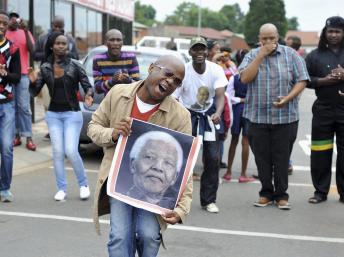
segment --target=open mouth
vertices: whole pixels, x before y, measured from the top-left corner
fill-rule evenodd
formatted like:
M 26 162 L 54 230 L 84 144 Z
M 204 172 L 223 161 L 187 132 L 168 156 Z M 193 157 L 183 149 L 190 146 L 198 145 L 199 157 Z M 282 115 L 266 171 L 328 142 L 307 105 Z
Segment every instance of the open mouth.
M 159 86 L 159 91 L 162 93 L 166 93 L 167 89 L 166 86 L 160 83 Z

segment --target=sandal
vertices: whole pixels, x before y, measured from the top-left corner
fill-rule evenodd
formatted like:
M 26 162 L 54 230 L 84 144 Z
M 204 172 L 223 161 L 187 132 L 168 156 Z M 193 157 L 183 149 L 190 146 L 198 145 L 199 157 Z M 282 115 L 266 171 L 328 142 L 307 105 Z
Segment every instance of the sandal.
M 327 197 L 316 196 L 316 195 L 308 199 L 308 202 L 313 204 L 317 204 L 327 200 Z

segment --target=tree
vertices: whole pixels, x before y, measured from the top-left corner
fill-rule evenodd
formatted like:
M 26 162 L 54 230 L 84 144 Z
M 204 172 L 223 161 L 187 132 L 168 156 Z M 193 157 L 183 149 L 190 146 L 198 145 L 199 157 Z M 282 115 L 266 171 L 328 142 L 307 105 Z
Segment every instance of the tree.
M 244 32 L 246 41 L 250 44 L 257 42 L 259 32 L 259 28 L 266 23 L 270 23 L 274 24 L 277 28 L 280 35 L 284 37 L 288 28 L 287 20 L 285 14 L 285 6 L 283 0 L 251 0 L 249 4 L 250 6 L 249 11 L 246 16 L 245 23 L 245 30 Z
M 143 24 L 148 26 L 152 26 L 155 21 L 156 10 L 151 5 L 147 5 L 143 4 L 141 5 L 140 1 L 136 1 L 138 2 L 135 2 L 135 21 L 136 21 Z
M 228 25 L 227 26 L 229 30 L 238 33 L 242 33 L 244 32 L 244 28 L 245 16 L 240 7 L 237 3 L 233 5 L 225 5 L 221 8 L 220 13 L 224 15 L 228 21 Z
M 288 25 L 288 30 L 298 30 L 299 25 L 297 17 L 291 17 L 293 18 L 289 18 L 287 19 Z
M 168 25 L 189 26 L 198 27 L 198 18 L 199 8 L 196 4 L 189 2 L 184 2 L 178 5 L 172 15 L 166 17 L 164 24 Z M 201 8 L 202 15 L 201 26 L 204 27 L 208 27 L 213 28 L 219 30 L 228 29 L 229 22 L 227 18 L 224 14 L 220 12 L 216 12 L 212 11 L 207 8 Z

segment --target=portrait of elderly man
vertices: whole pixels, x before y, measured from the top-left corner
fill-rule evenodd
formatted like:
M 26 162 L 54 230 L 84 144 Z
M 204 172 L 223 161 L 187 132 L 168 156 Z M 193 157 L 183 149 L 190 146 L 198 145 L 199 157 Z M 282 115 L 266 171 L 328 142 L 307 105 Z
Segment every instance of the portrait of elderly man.
M 129 155 L 130 161 L 130 169 L 133 176 L 133 184 L 127 193 L 128 196 L 145 202 L 158 205 L 164 208 L 173 209 L 178 196 L 178 188 L 174 187 L 183 163 L 183 150 L 179 142 L 171 135 L 165 132 L 159 131 L 152 131 L 144 134 L 137 138 L 132 147 Z

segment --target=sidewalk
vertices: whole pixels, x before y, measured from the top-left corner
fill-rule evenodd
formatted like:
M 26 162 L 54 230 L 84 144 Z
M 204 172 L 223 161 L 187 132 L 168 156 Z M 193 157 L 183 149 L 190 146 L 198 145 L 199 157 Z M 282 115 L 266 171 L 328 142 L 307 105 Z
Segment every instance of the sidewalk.
M 37 97 L 35 104 L 35 119 L 36 123 L 32 124 L 33 140 L 37 147 L 36 151 L 30 151 L 26 149 L 26 139 L 22 137 L 22 145 L 15 147 L 14 148 L 13 173 L 14 176 L 20 174 L 31 171 L 36 168 L 49 165 L 52 161 L 52 154 L 51 150 L 50 141 L 43 141 L 44 135 L 48 134 L 48 129 L 46 123 L 44 119 L 45 114 L 42 99 Z

